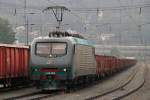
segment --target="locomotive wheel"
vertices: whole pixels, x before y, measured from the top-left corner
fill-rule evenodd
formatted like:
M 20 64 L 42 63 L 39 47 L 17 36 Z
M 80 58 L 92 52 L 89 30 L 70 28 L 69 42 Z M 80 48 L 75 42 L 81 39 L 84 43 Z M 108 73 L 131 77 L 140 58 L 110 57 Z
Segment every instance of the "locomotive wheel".
M 89 84 L 91 83 L 91 80 L 89 76 L 87 76 L 86 79 L 86 83 Z
M 64 91 L 67 93 L 70 93 L 73 86 L 73 84 L 72 80 L 67 80 L 65 83 L 65 87 Z
M 86 84 L 86 77 L 83 77 L 83 83 L 85 87 Z

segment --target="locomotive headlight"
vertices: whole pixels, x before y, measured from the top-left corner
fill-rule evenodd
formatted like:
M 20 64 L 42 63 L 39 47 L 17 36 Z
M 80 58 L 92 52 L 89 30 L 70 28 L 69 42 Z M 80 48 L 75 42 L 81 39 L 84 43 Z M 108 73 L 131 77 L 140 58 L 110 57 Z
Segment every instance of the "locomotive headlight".
M 38 70 L 39 69 L 35 69 L 33 70 L 37 72 Z
M 63 69 L 66 73 L 67 69 L 66 68 Z

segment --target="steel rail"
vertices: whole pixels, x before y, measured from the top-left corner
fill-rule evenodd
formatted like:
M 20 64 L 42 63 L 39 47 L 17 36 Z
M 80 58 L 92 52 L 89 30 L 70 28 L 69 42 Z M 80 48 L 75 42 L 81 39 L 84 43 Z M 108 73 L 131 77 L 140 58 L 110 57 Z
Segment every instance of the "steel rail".
M 132 74 L 131 74 L 130 78 L 127 82 L 127 80 L 124 81 L 122 85 L 114 89 L 99 95 L 94 96 L 84 99 L 86 100 L 88 100 L 101 99 L 103 96 L 106 97 L 112 94 L 116 93 L 122 89 L 127 89 L 124 87 L 129 87 L 127 86 L 131 85 L 131 83 L 134 79 L 138 72 L 138 70 L 137 70 Z M 128 92 L 122 95 L 121 95 L 118 96 L 110 99 L 114 100 L 119 100 L 133 93 L 139 89 L 143 86 L 145 82 L 145 78 L 144 78 L 140 84 L 135 88 Z M 144 69 L 143 72 L 143 76 L 145 77 L 146 69 Z
M 122 80 L 119 82 L 121 85 L 117 87 L 116 88 L 105 92 L 98 95 L 89 97 L 84 100 L 93 100 L 101 97 L 107 95 L 116 91 L 126 86 L 127 85 L 133 80 L 137 73 L 137 68 L 133 70 L 135 71 L 129 76 L 128 75 L 128 79 L 126 80 Z
M 60 91 L 49 91 L 45 92 L 41 91 L 36 91 L 38 92 L 34 92 L 22 95 L 8 98 L 3 99 L 6 100 L 18 100 L 16 99 L 22 100 L 20 99 L 29 100 L 38 100 L 51 97 L 57 95 L 61 93 Z
M 139 85 L 140 86 L 138 86 L 134 89 L 123 95 L 121 95 L 117 97 L 113 98 L 113 100 L 119 100 L 128 96 L 137 91 L 144 86 L 146 79 L 145 77 L 148 71 L 147 70 L 147 66 L 144 70 L 144 72 L 143 77 L 144 77 L 142 81 Z

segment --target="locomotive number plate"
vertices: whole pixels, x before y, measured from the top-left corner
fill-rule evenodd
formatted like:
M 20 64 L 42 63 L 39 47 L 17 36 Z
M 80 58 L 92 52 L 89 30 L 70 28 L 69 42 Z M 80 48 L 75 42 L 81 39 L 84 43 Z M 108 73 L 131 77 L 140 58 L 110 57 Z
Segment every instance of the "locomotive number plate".
M 55 75 L 57 73 L 53 72 L 48 72 L 49 75 Z
M 47 64 L 53 64 L 54 63 L 54 59 L 49 59 L 47 62 Z

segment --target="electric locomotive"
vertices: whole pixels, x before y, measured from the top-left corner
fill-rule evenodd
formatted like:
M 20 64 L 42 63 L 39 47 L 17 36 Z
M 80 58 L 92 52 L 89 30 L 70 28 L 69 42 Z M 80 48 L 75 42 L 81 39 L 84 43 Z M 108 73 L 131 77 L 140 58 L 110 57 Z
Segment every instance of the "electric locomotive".
M 70 34 L 66 32 L 51 32 L 48 37 L 41 37 L 34 39 L 31 45 L 30 60 L 30 75 L 31 79 L 35 82 L 37 87 L 41 89 L 63 89 L 67 87 L 71 82 L 75 82 L 73 81 L 78 79 L 90 77 L 96 75 L 96 68 L 95 51 L 94 44 L 90 41 L 85 39 L 81 36 L 77 34 Z

